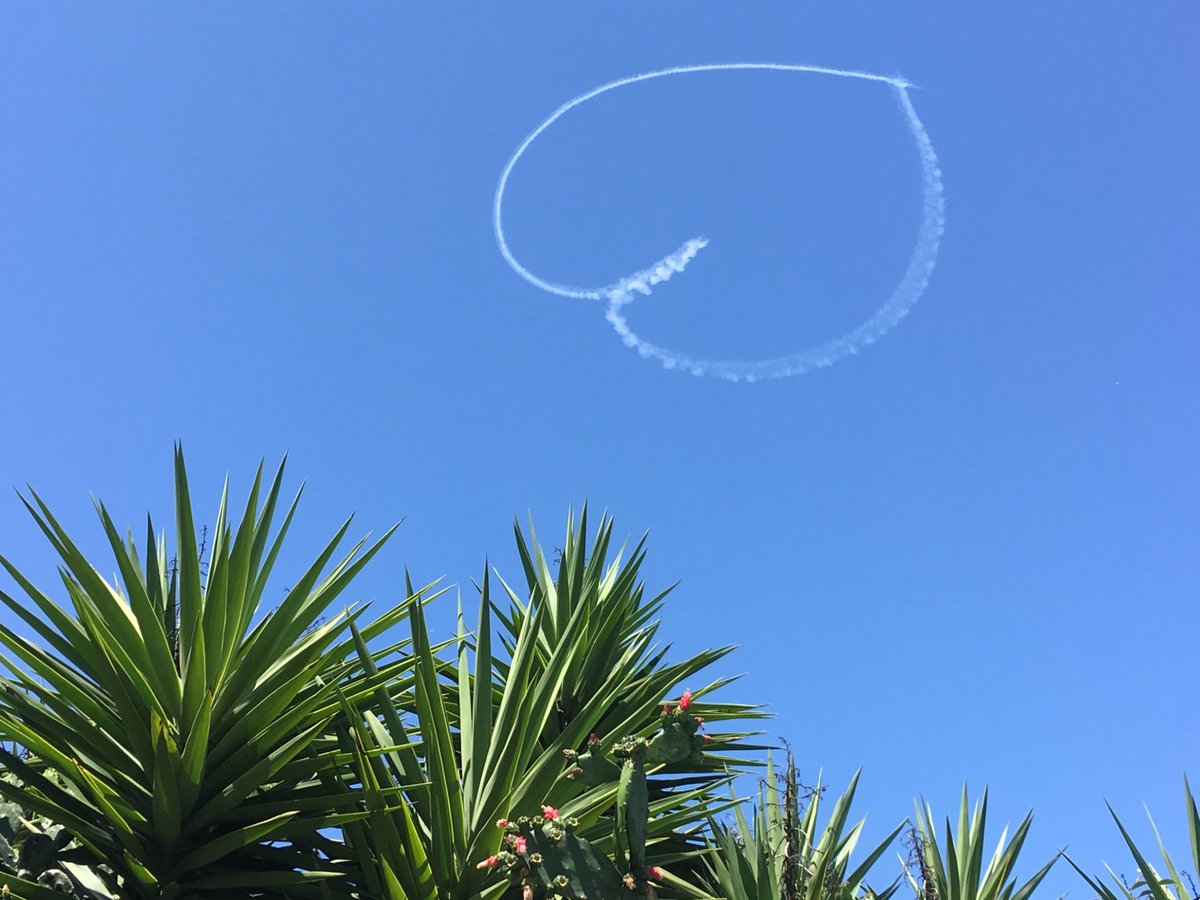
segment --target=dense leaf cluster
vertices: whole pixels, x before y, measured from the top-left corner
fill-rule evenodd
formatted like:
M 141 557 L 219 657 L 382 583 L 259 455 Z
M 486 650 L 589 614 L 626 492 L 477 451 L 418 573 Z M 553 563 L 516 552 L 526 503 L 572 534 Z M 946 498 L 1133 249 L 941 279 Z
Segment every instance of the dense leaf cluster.
M 551 897 L 608 900 L 621 896 L 807 900 L 890 897 L 905 881 L 921 900 L 1027 900 L 1051 865 L 1018 887 L 1014 871 L 1030 818 L 983 863 L 986 798 L 970 815 L 965 792 L 958 830 L 939 841 L 931 810 L 919 808 L 903 875 L 878 892 L 866 880 L 904 825 L 860 858 L 853 856 L 864 823 L 848 820 L 858 775 L 822 821 L 820 789 L 802 799 L 791 757 L 779 791 L 772 766 L 749 820 L 730 783 L 748 763 L 752 733 L 728 725 L 760 717 L 758 708 L 713 697 L 730 679 L 703 677 L 729 646 L 673 661 L 658 637 L 658 614 L 666 593 L 648 596 L 639 575 L 645 545 L 615 549 L 608 517 L 590 533 L 586 514 L 568 520 L 564 545 L 550 564 L 533 536 L 515 529 L 523 579 L 514 585 L 484 567 L 473 628 L 459 598 L 457 634 L 442 645 L 431 640 L 424 608 L 448 599 L 438 584 L 415 588 L 407 577 L 400 601 L 370 616 L 366 604 L 335 605 L 391 534 L 338 552 L 352 522 L 346 521 L 275 606 L 265 600 L 300 496 L 280 511 L 283 465 L 268 482 L 260 468 L 239 516 L 223 492 L 208 548 L 199 540 L 182 454 L 176 451 L 174 542 L 148 522 L 143 542 L 119 531 L 102 503 L 96 506 L 115 561 L 116 578 L 101 576 L 35 492 L 23 500 L 59 557 L 65 604 L 52 598 L 0 555 L 20 596 L 0 595 L 27 633 L 0 624 L 7 675 L 0 686 L 0 895 L 29 898 L 329 898 L 452 900 Z M 1084 876 L 1103 900 L 1181 900 L 1195 893 L 1164 851 L 1165 874 L 1157 873 L 1122 828 L 1142 875 L 1134 886 Z M 1200 820 L 1187 790 L 1193 861 L 1200 868 Z

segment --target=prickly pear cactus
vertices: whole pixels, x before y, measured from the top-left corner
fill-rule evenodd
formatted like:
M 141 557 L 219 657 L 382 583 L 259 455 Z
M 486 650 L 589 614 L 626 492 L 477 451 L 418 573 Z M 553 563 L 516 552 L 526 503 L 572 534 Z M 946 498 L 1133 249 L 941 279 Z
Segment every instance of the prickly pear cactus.
M 641 894 L 654 900 L 654 884 L 663 878 L 662 870 L 646 864 L 646 845 L 649 826 L 649 794 L 646 779 L 646 767 L 699 759 L 707 737 L 698 733 L 702 720 L 688 712 L 692 696 L 686 691 L 678 705 L 664 705 L 659 732 L 650 739 L 631 735 L 604 748 L 593 736 L 586 752 L 565 751 L 570 765 L 564 777 L 592 786 L 617 782 L 614 827 L 616 857 L 613 861 L 586 840 L 574 834 L 575 820 L 561 818 L 555 808 L 544 806 L 541 815 L 497 822 L 505 831 L 500 852 L 481 862 L 478 867 L 500 869 L 513 884 L 521 885 L 523 900 L 605 900 Z
M 663 706 L 660 731 L 649 739 L 631 736 L 618 741 L 606 749 L 595 738 L 589 740 L 589 749 L 581 755 L 572 750 L 564 751 L 571 764 L 565 776 L 568 780 L 580 780 L 589 787 L 620 780 L 622 764 L 636 758 L 646 767 L 685 761 L 700 762 L 702 750 L 710 738 L 699 733 L 704 721 L 688 712 L 691 702 L 691 694 L 686 690 L 677 706 L 669 703 Z
M 623 875 L 611 859 L 589 842 L 574 833 L 575 819 L 561 819 L 553 807 L 543 807 L 543 815 L 510 821 L 503 818 L 497 825 L 505 830 L 500 852 L 479 863 L 478 868 L 498 869 L 512 884 L 521 886 L 523 900 L 617 900 L 635 895 L 639 888 L 649 900 L 655 897 L 652 882 L 662 879 L 662 872 L 656 867 L 641 869 L 639 878 L 630 871 Z
M 621 876 L 610 859 L 584 839 L 574 834 L 575 820 L 561 818 L 553 807 L 543 807 L 543 816 L 521 817 L 514 821 L 501 819 L 497 825 L 505 830 L 500 852 L 479 864 L 481 868 L 499 868 L 511 882 L 522 886 L 524 897 L 559 897 L 568 900 L 610 900 L 622 893 Z

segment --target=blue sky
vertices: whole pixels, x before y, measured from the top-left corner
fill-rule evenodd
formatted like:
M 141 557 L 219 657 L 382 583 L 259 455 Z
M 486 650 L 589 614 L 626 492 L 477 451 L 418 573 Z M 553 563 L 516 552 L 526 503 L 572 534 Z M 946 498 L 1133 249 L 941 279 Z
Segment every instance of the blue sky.
M 1087 868 L 1132 871 L 1102 803 L 1107 797 L 1141 835 L 1143 800 L 1182 853 L 1182 770 L 1198 781 L 1195 681 L 1200 514 L 1197 116 L 1199 10 L 1195 4 L 661 4 L 328 5 L 271 3 L 108 8 L 7 4 L 0 13 L 0 373 L 7 401 L 0 482 L 33 485 L 97 549 L 88 492 L 135 524 L 149 507 L 168 520 L 171 441 L 184 441 L 197 494 L 214 498 L 226 471 L 241 492 L 257 459 L 289 453 L 294 478 L 308 480 L 296 562 L 353 509 L 365 531 L 408 520 L 360 586 L 365 596 L 396 597 L 402 567 L 468 585 L 486 556 L 512 572 L 511 518 L 531 512 L 552 545 L 571 503 L 610 509 L 623 533 L 650 531 L 648 577 L 659 586 L 681 579 L 665 624 L 681 651 L 732 641 L 741 645 L 727 669 L 748 672 L 735 695 L 771 705 L 806 774 L 842 783 L 862 764 L 861 807 L 878 833 L 910 813 L 915 794 L 950 812 L 963 780 L 990 786 L 997 823 L 1036 809 L 1026 871 L 1066 844 Z M 498 173 L 525 134 L 565 100 L 609 80 L 665 66 L 732 61 L 806 63 L 905 76 L 943 165 L 948 223 L 932 284 L 908 317 L 877 345 L 822 372 L 749 386 L 666 371 L 623 347 L 596 305 L 550 297 L 515 277 L 495 249 L 489 214 Z M 656 342 L 696 355 L 770 357 L 849 330 L 885 300 L 912 250 L 921 196 L 917 159 L 890 88 L 807 76 L 722 72 L 625 88 L 571 113 L 529 151 L 510 185 L 505 222 L 517 256 L 545 277 L 580 284 L 607 284 L 701 234 L 713 241 L 685 273 L 627 309 L 631 324 Z M 0 504 L 1 551 L 51 584 L 52 564 L 15 496 Z M 1087 893 L 1063 866 L 1045 891 Z

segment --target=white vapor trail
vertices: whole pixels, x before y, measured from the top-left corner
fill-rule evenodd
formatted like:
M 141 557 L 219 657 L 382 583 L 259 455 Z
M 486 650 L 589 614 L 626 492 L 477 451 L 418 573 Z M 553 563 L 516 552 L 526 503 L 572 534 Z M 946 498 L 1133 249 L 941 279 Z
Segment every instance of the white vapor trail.
M 941 174 L 934 148 L 909 96 L 909 81 L 865 72 L 804 65 L 765 63 L 727 63 L 672 67 L 614 80 L 567 101 L 534 129 L 515 150 L 500 175 L 493 204 L 493 226 L 499 250 L 510 267 L 527 282 L 547 292 L 568 298 L 607 301 L 606 318 L 627 346 L 636 349 L 642 357 L 659 360 L 665 368 L 747 382 L 796 375 L 830 365 L 881 338 L 899 323 L 924 292 L 934 267 L 944 226 L 944 204 Z M 567 112 L 608 91 L 652 79 L 696 73 L 740 70 L 761 70 L 817 74 L 877 82 L 892 86 L 917 149 L 923 178 L 923 204 L 917 240 L 904 274 L 886 302 L 868 319 L 849 332 L 824 343 L 783 356 L 761 360 L 701 359 L 655 345 L 639 337 L 630 327 L 622 311 L 639 294 L 649 294 L 654 286 L 683 271 L 688 262 L 709 243 L 703 238 L 692 238 L 676 251 L 644 269 L 601 287 L 587 288 L 549 282 L 535 275 L 515 258 L 505 238 L 502 220 L 504 194 L 513 169 L 533 142 Z

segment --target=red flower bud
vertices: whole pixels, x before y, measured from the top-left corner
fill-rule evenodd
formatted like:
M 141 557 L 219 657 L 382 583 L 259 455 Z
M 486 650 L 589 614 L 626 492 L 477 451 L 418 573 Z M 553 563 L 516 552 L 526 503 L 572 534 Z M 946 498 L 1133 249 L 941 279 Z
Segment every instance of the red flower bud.
M 680 701 L 679 706 L 680 710 L 685 711 L 687 710 L 691 703 L 692 696 L 690 690 L 685 690 Z

